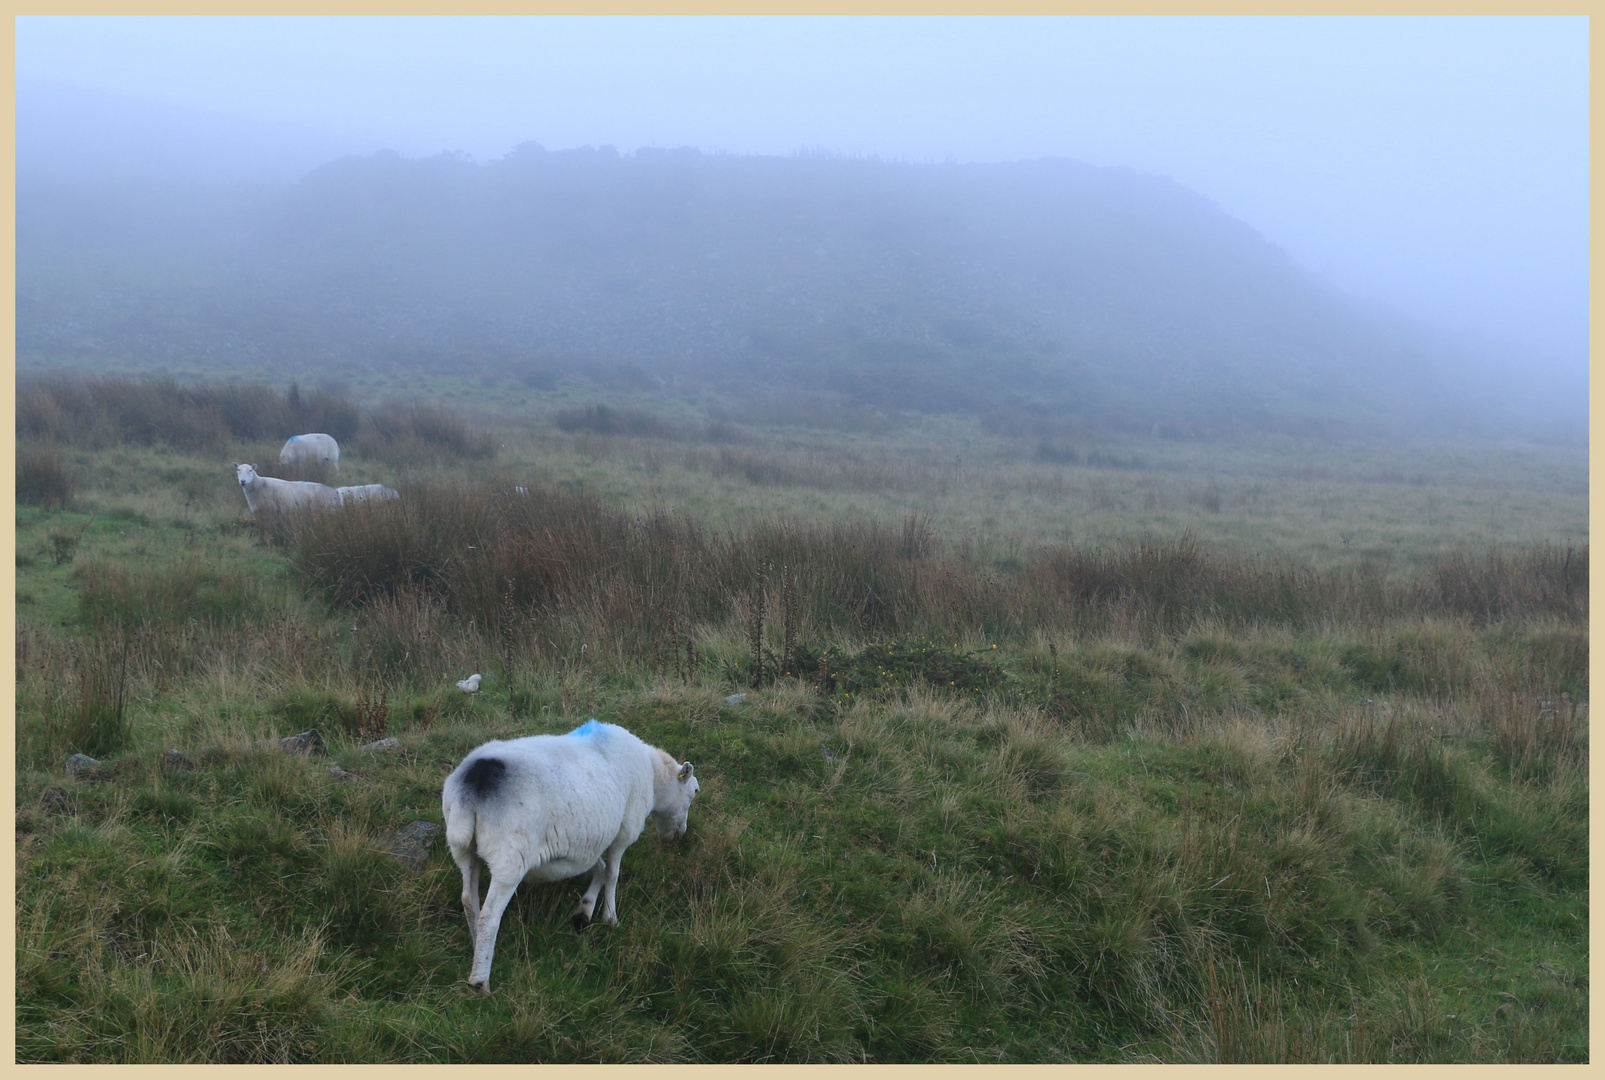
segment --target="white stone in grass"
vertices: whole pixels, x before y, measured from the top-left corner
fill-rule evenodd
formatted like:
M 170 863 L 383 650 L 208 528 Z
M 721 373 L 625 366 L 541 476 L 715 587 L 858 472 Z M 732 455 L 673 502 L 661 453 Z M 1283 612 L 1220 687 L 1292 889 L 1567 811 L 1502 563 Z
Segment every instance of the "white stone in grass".
M 101 762 L 85 754 L 78 753 L 71 756 L 66 762 L 66 770 L 73 775 L 83 775 L 98 766 Z
M 458 689 L 468 694 L 474 694 L 478 692 L 480 688 L 482 677 L 478 672 L 456 683 Z
M 364 750 L 382 750 L 400 748 L 400 742 L 398 738 L 394 737 L 386 737 L 366 745 L 360 748 Z
M 308 753 L 323 755 L 327 753 L 322 737 L 314 728 L 305 732 L 279 740 L 279 745 L 285 752 Z
M 739 706 L 745 702 L 748 696 L 746 693 L 738 693 L 727 696 L 724 700 L 726 705 L 733 708 Z
M 383 849 L 387 854 L 415 870 L 423 869 L 435 839 L 442 831 L 442 826 L 418 819 L 392 835 Z

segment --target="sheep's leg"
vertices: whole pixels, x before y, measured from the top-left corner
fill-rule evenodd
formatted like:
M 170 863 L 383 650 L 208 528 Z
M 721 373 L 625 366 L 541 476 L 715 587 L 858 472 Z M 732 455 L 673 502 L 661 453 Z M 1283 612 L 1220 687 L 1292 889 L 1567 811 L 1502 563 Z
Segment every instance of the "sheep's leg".
M 480 914 L 474 942 L 473 965 L 468 979 L 470 986 L 484 994 L 490 994 L 489 978 L 496 938 L 502 916 L 519 882 L 519 877 L 500 878 L 492 871 L 490 884 Z
M 607 871 L 607 859 L 599 859 L 593 870 L 591 880 L 586 891 L 571 917 L 572 924 L 576 932 L 584 930 L 591 920 L 596 900 L 603 886 Z
M 630 840 L 618 840 L 608 849 L 604 856 L 607 867 L 606 880 L 602 896 L 603 904 L 601 921 L 609 926 L 617 924 L 616 907 L 616 891 L 623 851 L 629 846 Z
M 457 852 L 454 848 L 450 856 L 457 865 L 457 870 L 462 870 L 462 913 L 469 922 L 469 944 L 473 945 L 473 935 L 478 928 L 474 925 L 480 921 L 480 862 L 472 851 Z

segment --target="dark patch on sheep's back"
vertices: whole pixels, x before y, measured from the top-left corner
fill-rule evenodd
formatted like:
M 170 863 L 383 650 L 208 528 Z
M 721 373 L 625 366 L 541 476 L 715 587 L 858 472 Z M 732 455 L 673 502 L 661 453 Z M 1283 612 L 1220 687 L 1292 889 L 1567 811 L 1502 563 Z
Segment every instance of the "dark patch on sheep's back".
M 505 762 L 496 758 L 485 757 L 474 760 L 462 774 L 462 784 L 478 800 L 484 800 L 492 796 L 500 789 L 507 770 Z

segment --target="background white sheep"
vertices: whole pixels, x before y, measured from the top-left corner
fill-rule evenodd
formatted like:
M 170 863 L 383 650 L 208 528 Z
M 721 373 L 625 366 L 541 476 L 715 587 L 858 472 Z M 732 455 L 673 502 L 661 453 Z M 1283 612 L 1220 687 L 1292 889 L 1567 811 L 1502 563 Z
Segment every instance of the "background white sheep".
M 396 490 L 380 483 L 354 486 L 344 486 L 336 488 L 343 504 L 358 504 L 370 501 L 400 500 L 400 495 Z
M 325 461 L 331 463 L 335 472 L 339 473 L 339 445 L 332 436 L 320 432 L 291 436 L 282 447 L 279 459 L 281 465 L 306 465 Z
M 489 976 L 500 919 L 520 881 L 556 881 L 591 871 L 591 882 L 572 916 L 576 930 L 588 925 L 600 894 L 602 922 L 616 924 L 616 890 L 622 853 L 640 834 L 650 812 L 663 839 L 678 839 L 685 831 L 689 807 L 700 787 L 690 762 L 678 763 L 666 752 L 646 744 L 624 728 L 592 720 L 564 736 L 543 735 L 487 743 L 471 752 L 445 782 L 442 797 L 447 843 L 463 877 L 463 903 L 474 949 L 469 985 L 489 994 Z M 490 869 L 490 881 L 482 908 L 479 899 L 479 863 Z
M 327 485 L 302 481 L 288 481 L 257 475 L 254 464 L 235 463 L 237 478 L 253 516 L 263 511 L 280 512 L 310 508 L 332 509 L 341 505 L 341 497 L 335 489 Z

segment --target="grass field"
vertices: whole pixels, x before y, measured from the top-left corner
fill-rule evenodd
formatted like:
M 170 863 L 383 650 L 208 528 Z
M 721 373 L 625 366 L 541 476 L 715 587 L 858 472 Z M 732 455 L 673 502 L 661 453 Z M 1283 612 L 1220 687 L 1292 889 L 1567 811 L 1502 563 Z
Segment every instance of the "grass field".
M 390 408 L 365 384 L 355 397 L 62 383 L 19 393 L 17 788 L 18 1060 L 23 1061 L 649 1061 L 1572 1062 L 1588 1060 L 1587 475 L 1583 452 L 1562 447 L 1326 444 L 1275 436 L 1233 442 L 1041 431 L 962 419 L 870 415 L 745 418 L 736 405 L 518 389 L 481 406 Z M 571 729 L 594 715 L 695 762 L 704 786 L 679 845 L 644 836 L 623 858 L 618 925 L 573 933 L 566 918 L 584 882 L 520 888 L 502 923 L 491 998 L 472 994 L 457 871 L 439 841 L 416 867 L 384 850 L 410 821 L 440 822 L 440 783 L 483 740 Z M 341 483 L 391 483 L 404 499 L 305 521 L 251 521 L 229 462 L 275 470 L 282 423 L 344 423 Z M 315 727 L 328 755 L 286 754 L 273 740 Z M 379 388 L 448 403 L 439 386 Z M 452 684 L 476 670 L 485 687 L 471 699 Z M 69 774 L 75 752 L 99 763 Z

